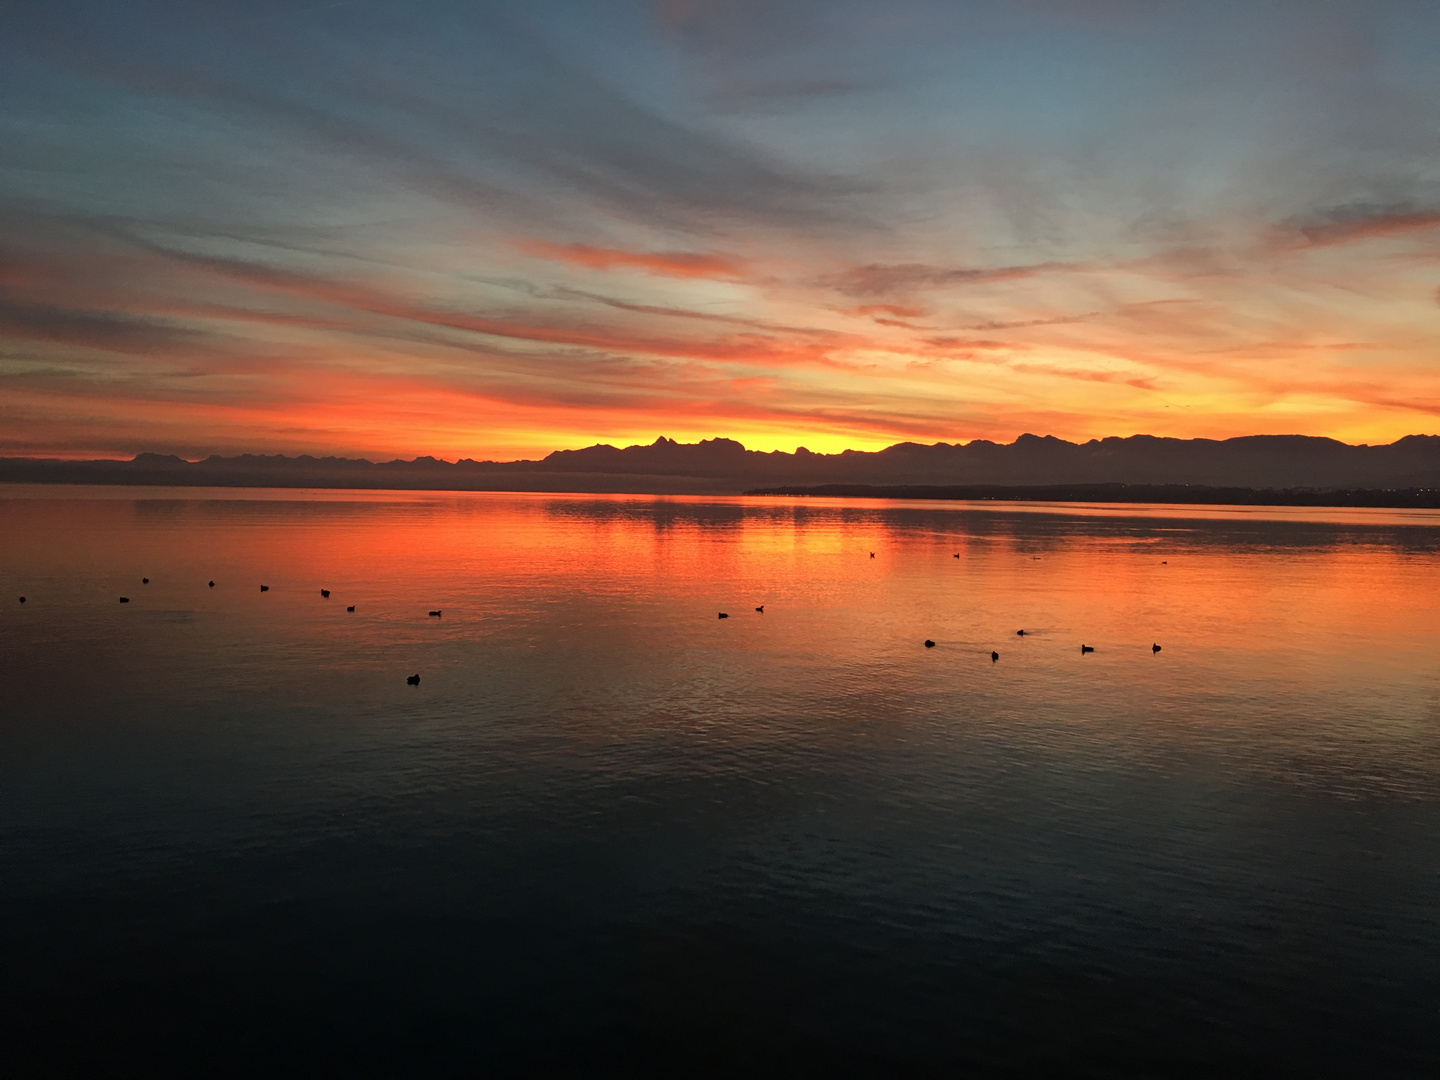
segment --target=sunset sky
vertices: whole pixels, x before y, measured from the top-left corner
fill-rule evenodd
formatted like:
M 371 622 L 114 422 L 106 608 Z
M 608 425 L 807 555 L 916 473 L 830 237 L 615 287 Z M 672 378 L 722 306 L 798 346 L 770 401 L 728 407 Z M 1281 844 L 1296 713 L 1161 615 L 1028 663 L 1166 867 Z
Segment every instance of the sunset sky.
M 756 449 L 872 449 L 900 441 L 1010 440 L 1026 431 L 1075 439 L 1142 432 L 1186 437 L 1298 432 L 1371 443 L 1440 430 L 1440 4 L 1415 2 L 1038 0 L 980 3 L 711 2 L 490 4 L 413 0 L 50 3 L 0 7 L 0 455 L 127 456 L 139 451 L 509 458 L 592 444 L 731 436 Z

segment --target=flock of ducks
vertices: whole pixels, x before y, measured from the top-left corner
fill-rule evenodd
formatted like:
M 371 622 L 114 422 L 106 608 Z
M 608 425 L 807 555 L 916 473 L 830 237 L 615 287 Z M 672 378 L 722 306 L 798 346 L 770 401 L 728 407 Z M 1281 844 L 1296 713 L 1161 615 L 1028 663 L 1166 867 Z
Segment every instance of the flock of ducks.
M 417 673 L 407 677 L 407 685 L 419 685 L 421 675 Z M 1085 644 L 1080 644 L 1081 655 L 1095 652 L 1095 647 Z M 428 617 L 442 618 L 442 610 L 437 609 L 428 611 Z M 322 588 L 318 591 L 323 599 L 329 599 L 331 595 L 330 589 Z M 923 644 L 926 649 L 935 648 L 936 642 L 931 639 L 925 639 Z M 997 651 L 991 650 L 990 657 L 992 664 L 998 662 L 1000 655 Z M 1162 651 L 1162 647 L 1157 643 L 1152 645 L 1152 655 Z M 121 604 L 130 604 L 130 597 L 122 596 L 118 598 Z M 731 618 L 727 612 L 718 612 L 718 618 L 722 620 Z M 261 593 L 268 592 L 270 587 L 262 583 L 258 588 Z M 754 610 L 762 615 L 765 610 L 764 605 L 757 605 Z M 1016 631 L 1017 636 L 1024 637 L 1028 631 L 1022 628 Z M 355 613 L 356 605 L 350 605 L 345 609 L 349 613 Z M 22 594 L 18 599 L 20 604 L 26 604 L 27 598 Z M 142 577 L 142 585 L 148 585 L 151 580 L 147 577 Z M 208 583 L 208 588 L 215 589 L 215 582 L 211 579 Z M 875 551 L 868 554 L 871 559 L 875 558 Z M 953 557 L 957 559 L 961 556 L 957 553 Z
M 1080 647 L 1081 655 L 1095 652 L 1095 647 L 1082 643 Z M 927 639 L 922 643 L 926 649 L 935 648 L 936 642 L 931 639 Z M 992 664 L 997 663 L 1000 658 L 998 651 L 992 650 L 990 656 Z M 1152 645 L 1152 655 L 1158 654 L 1163 648 L 1157 643 Z M 728 613 L 723 611 L 718 613 L 718 618 L 723 620 L 730 617 Z M 1016 631 L 1017 636 L 1024 637 L 1028 631 L 1022 628 Z M 764 613 L 764 605 L 755 607 L 755 612 Z M 873 551 L 868 552 L 870 559 L 875 559 L 877 554 Z M 951 556 L 956 559 L 962 558 L 958 552 Z
M 412 685 L 418 685 L 420 681 L 420 676 L 418 673 L 407 677 L 407 684 Z M 332 591 L 322 587 L 319 592 L 322 599 L 329 599 Z M 429 610 L 428 617 L 442 618 L 442 610 Z M 129 604 L 132 600 L 127 596 L 119 596 L 119 604 Z M 270 591 L 270 586 L 261 583 L 258 590 L 262 593 Z M 355 605 L 348 605 L 346 609 L 347 613 L 353 613 L 357 610 Z M 27 596 L 22 595 L 17 598 L 21 605 L 27 603 Z M 216 588 L 215 580 L 208 580 L 207 587 L 211 589 Z M 142 585 L 148 585 L 151 580 L 147 577 L 142 577 L 141 581 Z

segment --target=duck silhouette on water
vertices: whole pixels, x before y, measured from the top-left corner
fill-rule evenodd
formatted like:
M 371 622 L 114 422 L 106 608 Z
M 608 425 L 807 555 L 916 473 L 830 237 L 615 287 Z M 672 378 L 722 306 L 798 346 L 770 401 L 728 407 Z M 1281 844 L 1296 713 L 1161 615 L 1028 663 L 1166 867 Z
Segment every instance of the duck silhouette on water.
M 355 613 L 355 606 L 351 605 L 346 607 L 347 612 L 351 613 Z
M 26 597 L 24 596 L 20 596 L 19 599 L 19 603 L 23 604 L 26 603 Z
M 213 589 L 215 586 L 215 582 L 212 580 L 208 582 L 208 587 Z
M 142 577 L 142 584 L 148 584 L 151 580 L 147 577 Z
M 1023 629 L 1021 629 L 1016 631 L 1017 636 L 1021 636 L 1022 637 L 1026 635 L 1026 631 Z
M 121 596 L 118 601 L 122 604 L 128 604 L 131 600 L 127 597 Z
M 320 595 L 324 598 L 328 599 L 330 596 L 330 590 L 321 588 L 320 591 Z
M 729 617 L 728 613 L 724 612 L 720 612 L 717 617 L 720 619 L 728 619 Z
M 936 643 L 933 640 L 927 639 L 924 642 L 924 647 L 928 649 L 929 648 L 934 648 Z
M 437 617 L 437 618 L 442 616 L 441 610 L 432 610 L 427 614 L 431 617 Z
M 1094 647 L 1082 644 L 1081 649 L 1082 655 L 1088 653 L 1092 653 L 1095 651 Z
M 764 605 L 760 605 L 755 608 L 755 612 L 764 614 Z
M 1152 644 L 1152 654 L 1157 654 L 1161 651 L 1161 647 L 1157 644 Z
M 998 651 L 992 651 L 990 655 L 991 656 L 992 664 L 998 662 L 999 656 Z
M 407 677 L 407 684 L 412 685 L 419 685 L 420 680 L 420 676 L 418 673 Z
M 260 591 L 263 592 L 269 591 L 269 586 L 265 585 L 260 585 Z

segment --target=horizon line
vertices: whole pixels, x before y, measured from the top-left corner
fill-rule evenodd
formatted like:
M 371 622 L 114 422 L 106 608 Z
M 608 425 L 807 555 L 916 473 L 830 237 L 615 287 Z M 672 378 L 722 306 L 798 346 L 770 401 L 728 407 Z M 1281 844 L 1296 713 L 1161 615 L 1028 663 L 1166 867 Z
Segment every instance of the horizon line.
M 451 459 L 421 453 L 412 458 L 395 457 L 386 459 L 347 455 L 329 451 L 308 451 L 292 453 L 247 450 L 228 454 L 215 452 L 194 459 L 172 451 L 138 450 L 127 456 L 72 456 L 65 453 L 0 455 L 0 460 L 17 461 L 100 462 L 132 463 L 144 457 L 173 458 L 187 464 L 199 464 L 215 458 L 230 459 L 245 457 L 357 461 L 374 465 L 407 464 L 430 460 L 439 464 L 456 465 L 466 462 L 503 465 L 539 462 L 557 453 L 575 453 L 593 449 L 632 450 L 667 445 L 695 447 L 718 442 L 734 443 L 747 453 L 794 456 L 804 453 L 818 457 L 836 457 L 846 454 L 878 454 L 898 446 L 963 447 L 979 444 L 1012 447 L 1026 439 L 1062 442 L 1076 447 L 1113 440 L 1126 441 L 1139 438 L 1182 443 L 1223 443 L 1244 439 L 1264 438 L 1307 439 L 1334 443 L 1354 449 L 1393 446 L 1408 439 L 1438 437 L 1433 433 L 1413 432 L 1386 443 L 1348 443 L 1335 437 L 1292 433 L 1257 433 L 1220 438 L 1159 436 L 1138 432 L 1123 436 L 1111 435 L 1076 441 L 1057 436 L 1023 432 L 1008 443 L 982 438 L 951 442 L 942 440 L 926 443 L 913 440 L 901 440 L 876 450 L 845 449 L 832 452 L 812 451 L 800 444 L 793 450 L 754 451 L 730 436 L 714 436 L 687 444 L 661 434 L 653 442 L 623 445 L 599 442 L 580 447 L 553 449 L 538 457 L 502 460 L 469 456 Z

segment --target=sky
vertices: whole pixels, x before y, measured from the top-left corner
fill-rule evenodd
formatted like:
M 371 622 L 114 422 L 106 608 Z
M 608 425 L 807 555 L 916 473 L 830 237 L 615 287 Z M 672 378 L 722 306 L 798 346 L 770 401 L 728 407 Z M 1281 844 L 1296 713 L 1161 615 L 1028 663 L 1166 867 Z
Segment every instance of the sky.
M 1025 431 L 1075 440 L 1141 433 L 1190 438 L 1291 432 L 1373 443 L 1440 430 L 1440 11 L 1434 0 L 869 2 L 768 0 L 494 4 L 429 0 L 213 0 L 207 3 L 12 1 L 0 6 L 0 454 L 78 457 L 259 452 L 509 459 L 593 444 L 732 437 L 755 449 L 874 449 L 901 441 L 1010 441 Z

